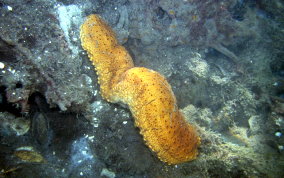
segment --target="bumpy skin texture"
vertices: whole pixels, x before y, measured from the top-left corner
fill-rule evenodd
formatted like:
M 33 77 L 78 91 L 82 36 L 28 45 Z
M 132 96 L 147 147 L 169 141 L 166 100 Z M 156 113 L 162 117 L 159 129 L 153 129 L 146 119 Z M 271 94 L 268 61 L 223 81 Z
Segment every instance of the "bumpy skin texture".
M 158 155 L 159 159 L 170 164 L 177 164 L 195 159 L 198 153 L 197 148 L 200 144 L 200 140 L 194 128 L 185 121 L 184 117 L 177 108 L 176 99 L 172 91 L 171 87 L 163 76 L 152 70 L 141 67 L 134 67 L 132 59 L 124 47 L 119 45 L 114 33 L 108 25 L 97 15 L 90 15 L 81 27 L 80 36 L 83 48 L 87 51 L 89 57 L 96 69 L 99 78 L 101 93 L 104 98 L 110 102 L 121 102 L 128 105 L 135 119 L 136 126 L 140 128 L 140 131 L 147 145 Z

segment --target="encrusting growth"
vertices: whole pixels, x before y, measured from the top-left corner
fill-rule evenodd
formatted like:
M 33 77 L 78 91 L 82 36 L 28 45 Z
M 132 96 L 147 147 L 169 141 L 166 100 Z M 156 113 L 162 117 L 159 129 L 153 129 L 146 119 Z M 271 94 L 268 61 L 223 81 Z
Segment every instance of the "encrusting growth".
M 158 155 L 159 159 L 170 164 L 177 164 L 195 159 L 198 153 L 197 149 L 200 144 L 200 140 L 194 128 L 185 121 L 184 117 L 177 108 L 176 99 L 172 91 L 171 87 L 162 75 L 152 70 L 141 67 L 134 67 L 132 59 L 124 47 L 119 44 L 113 31 L 99 16 L 94 14 L 87 17 L 86 21 L 82 24 L 80 34 L 82 46 L 88 53 L 88 55 L 94 66 L 97 72 L 100 85 L 101 94 L 107 101 L 115 103 L 120 102 L 127 104 L 129 107 L 135 120 L 136 126 L 140 128 L 140 132 L 143 136 L 144 140 L 150 149 Z

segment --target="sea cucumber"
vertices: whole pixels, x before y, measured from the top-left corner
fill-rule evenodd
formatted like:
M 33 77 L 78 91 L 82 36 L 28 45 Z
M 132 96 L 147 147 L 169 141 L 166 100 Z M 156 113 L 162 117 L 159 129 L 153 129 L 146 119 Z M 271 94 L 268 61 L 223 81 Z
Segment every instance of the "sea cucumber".
M 80 35 L 82 46 L 86 51 L 97 72 L 100 85 L 100 91 L 103 98 L 110 102 L 115 103 L 121 102 L 128 105 L 135 120 L 135 124 L 140 130 L 140 132 L 149 148 L 156 153 L 159 159 L 169 164 L 177 164 L 196 159 L 198 152 L 197 148 L 200 144 L 200 138 L 193 126 L 186 122 L 183 115 L 178 109 L 176 99 L 172 91 L 171 87 L 163 76 L 157 72 L 143 67 L 135 67 L 131 57 L 125 48 L 119 44 L 115 34 L 109 26 L 105 23 L 99 15 L 91 14 L 81 26 Z

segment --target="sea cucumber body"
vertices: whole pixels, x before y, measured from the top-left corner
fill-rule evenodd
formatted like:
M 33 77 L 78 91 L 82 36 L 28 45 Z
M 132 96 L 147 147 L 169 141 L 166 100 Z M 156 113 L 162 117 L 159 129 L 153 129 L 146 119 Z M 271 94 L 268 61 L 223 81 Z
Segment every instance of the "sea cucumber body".
M 95 67 L 99 79 L 101 94 L 107 101 L 115 103 L 120 102 L 124 103 L 128 105 L 135 120 L 135 125 L 140 128 L 140 132 L 143 136 L 144 140 L 150 149 L 158 155 L 159 159 L 170 164 L 176 164 L 195 159 L 198 153 L 197 148 L 200 144 L 200 140 L 194 128 L 185 121 L 184 117 L 178 109 L 175 97 L 170 86 L 166 80 L 161 74 L 149 69 L 141 67 L 134 67 L 132 59 L 125 48 L 119 45 L 114 33 L 108 25 L 97 15 L 90 15 L 81 27 L 80 35 L 83 47 L 88 53 L 90 59 Z

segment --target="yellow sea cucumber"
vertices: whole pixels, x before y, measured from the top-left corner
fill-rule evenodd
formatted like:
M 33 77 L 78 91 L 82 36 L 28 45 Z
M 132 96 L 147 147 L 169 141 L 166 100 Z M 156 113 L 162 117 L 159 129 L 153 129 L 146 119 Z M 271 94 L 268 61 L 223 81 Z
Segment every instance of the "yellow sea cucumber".
M 200 144 L 200 140 L 194 128 L 185 121 L 184 117 L 180 112 L 177 107 L 176 99 L 172 91 L 171 87 L 162 75 L 152 70 L 141 67 L 135 67 L 131 57 L 125 48 L 119 44 L 113 31 L 98 15 L 93 14 L 87 17 L 86 21 L 82 24 L 80 34 L 82 46 L 86 51 L 97 72 L 100 85 L 101 94 L 107 101 L 115 103 L 120 102 L 124 103 L 128 105 L 135 120 L 136 126 L 140 128 L 140 132 L 149 148 L 157 154 L 159 159 L 170 164 L 177 164 L 195 159 L 198 153 L 197 149 Z

